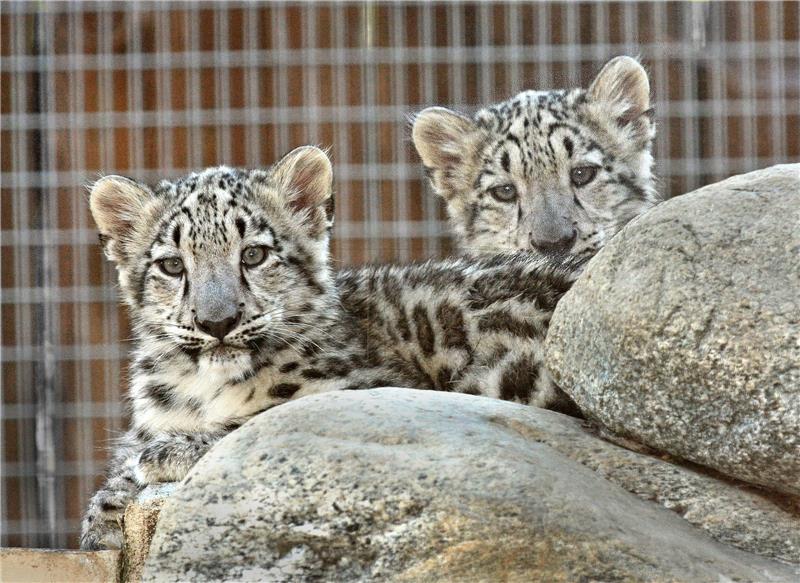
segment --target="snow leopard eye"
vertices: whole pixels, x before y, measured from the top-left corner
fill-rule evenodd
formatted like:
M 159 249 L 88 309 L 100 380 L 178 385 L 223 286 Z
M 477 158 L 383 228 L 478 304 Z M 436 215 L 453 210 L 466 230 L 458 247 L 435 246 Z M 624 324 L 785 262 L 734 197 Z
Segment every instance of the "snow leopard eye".
M 497 201 L 506 203 L 516 200 L 517 196 L 517 190 L 513 184 L 507 184 L 490 188 L 489 192 Z
M 178 277 L 184 272 L 184 265 L 182 259 L 178 257 L 170 257 L 158 261 L 158 264 L 161 270 L 166 274 L 173 277 Z
M 579 187 L 586 185 L 594 179 L 597 173 L 598 168 L 595 166 L 584 166 L 573 168 L 570 173 L 570 179 L 574 186 Z
M 245 248 L 241 255 L 241 263 L 248 267 L 254 267 L 263 263 L 267 256 L 266 249 L 262 246 L 252 246 Z

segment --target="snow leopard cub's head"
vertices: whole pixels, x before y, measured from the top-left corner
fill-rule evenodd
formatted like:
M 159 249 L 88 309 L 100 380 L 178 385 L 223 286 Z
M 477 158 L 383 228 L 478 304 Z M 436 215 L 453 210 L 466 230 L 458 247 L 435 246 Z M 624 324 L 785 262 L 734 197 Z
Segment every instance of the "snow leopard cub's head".
M 333 284 L 328 264 L 328 243 L 332 217 L 332 168 L 326 153 L 310 146 L 294 150 L 269 169 L 248 171 L 222 167 L 210 168 L 174 181 L 162 181 L 154 188 L 120 176 L 103 177 L 91 189 L 90 204 L 107 256 L 117 264 L 120 285 L 142 349 L 161 358 L 174 358 L 190 366 L 233 377 L 251 374 L 257 369 L 265 347 L 294 345 L 302 348 L 305 335 L 329 309 Z
M 650 116 L 649 80 L 643 67 L 631 57 L 617 57 L 606 64 L 587 90 L 526 91 L 502 103 L 482 109 L 472 118 L 438 106 L 424 110 L 414 119 L 413 140 L 436 192 L 446 201 L 452 228 L 463 249 L 472 254 L 528 250 L 557 258 L 590 259 L 623 225 L 659 201 L 651 171 L 653 161 L 650 150 L 655 128 Z

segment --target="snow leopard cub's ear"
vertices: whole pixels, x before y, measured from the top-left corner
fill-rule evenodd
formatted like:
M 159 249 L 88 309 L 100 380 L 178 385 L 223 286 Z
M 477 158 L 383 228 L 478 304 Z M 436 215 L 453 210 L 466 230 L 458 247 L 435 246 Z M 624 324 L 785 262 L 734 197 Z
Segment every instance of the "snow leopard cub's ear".
M 445 198 L 450 198 L 458 192 L 460 186 L 452 183 L 452 179 L 458 179 L 457 174 L 470 166 L 473 142 L 478 133 L 478 128 L 474 121 L 454 111 L 441 107 L 429 107 L 413 117 L 412 140 L 436 192 Z
M 314 146 L 301 146 L 291 151 L 278 161 L 273 168 L 273 175 L 288 199 L 289 205 L 293 212 L 305 214 L 304 221 L 311 229 L 313 236 L 320 236 L 331 228 L 333 221 L 333 172 L 331 163 L 325 151 Z
M 116 175 L 111 175 L 100 179 L 90 187 L 90 210 L 100 232 L 100 240 L 103 245 L 106 256 L 117 263 L 126 259 L 128 246 L 137 240 L 137 234 L 140 234 L 147 223 L 147 217 L 151 215 L 151 211 L 155 196 L 150 188 L 129 178 Z
M 653 137 L 654 126 L 650 116 L 652 112 L 650 104 L 650 86 L 647 72 L 636 59 L 626 56 L 619 56 L 609 61 L 592 82 L 587 92 L 587 99 L 591 102 L 602 104 L 609 107 L 619 126 L 631 128 L 633 139 L 648 141 Z

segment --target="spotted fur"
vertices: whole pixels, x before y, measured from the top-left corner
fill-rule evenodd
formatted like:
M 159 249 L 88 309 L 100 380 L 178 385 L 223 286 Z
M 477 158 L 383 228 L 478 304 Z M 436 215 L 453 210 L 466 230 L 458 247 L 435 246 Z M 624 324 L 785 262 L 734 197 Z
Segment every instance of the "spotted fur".
M 446 202 L 452 229 L 464 251 L 473 255 L 525 250 L 557 258 L 570 256 L 584 261 L 594 255 L 622 226 L 660 201 L 652 173 L 651 143 L 656 130 L 650 116 L 649 79 L 641 64 L 629 57 L 618 57 L 609 62 L 586 90 L 525 91 L 507 101 L 482 109 L 473 118 L 439 107 L 426 109 L 415 118 L 412 137 L 434 189 Z M 590 174 L 594 175 L 587 184 L 579 183 Z
M 121 546 L 120 516 L 128 502 L 147 484 L 179 480 L 216 441 L 253 416 L 289 400 L 326 391 L 395 386 L 462 392 L 571 411 L 572 403 L 556 389 L 542 365 L 542 342 L 553 307 L 572 282 L 572 267 L 521 254 L 474 260 L 463 259 L 398 266 L 372 266 L 332 273 L 327 245 L 332 221 L 331 166 L 324 152 L 307 146 L 292 152 L 270 169 L 249 171 L 215 167 L 174 182 L 163 182 L 154 189 L 121 177 L 106 177 L 93 186 L 90 203 L 109 257 L 116 262 L 123 296 L 130 309 L 136 342 L 131 371 L 131 427 L 114 452 L 106 484 L 93 496 L 83 521 L 82 548 L 113 548 Z

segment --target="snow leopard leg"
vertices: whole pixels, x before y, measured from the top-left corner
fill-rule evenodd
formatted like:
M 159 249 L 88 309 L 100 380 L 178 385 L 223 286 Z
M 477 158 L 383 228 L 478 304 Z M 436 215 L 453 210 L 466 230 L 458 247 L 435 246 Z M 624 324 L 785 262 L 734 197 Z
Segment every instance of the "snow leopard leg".
M 155 437 L 146 442 L 133 445 L 129 442 L 118 450 L 111 465 L 116 471 L 110 474 L 105 484 L 92 498 L 82 522 L 81 548 L 85 550 L 113 549 L 122 547 L 122 519 L 126 506 L 149 484 L 181 480 L 195 464 L 226 431 L 217 433 L 189 434 L 171 434 Z
M 115 463 L 121 456 L 115 454 L 115 461 L 111 463 L 112 470 L 102 488 L 97 491 L 91 499 L 82 521 L 80 544 L 81 549 L 86 550 L 117 549 L 122 547 L 122 517 L 127 504 L 136 497 L 143 487 L 135 478 L 135 461 L 138 456 L 138 452 L 119 463 Z M 125 448 L 129 454 L 130 448 Z
M 177 481 L 182 480 L 188 472 L 195 464 L 210 448 L 214 443 L 228 432 L 222 433 L 184 434 L 171 434 L 157 437 L 146 445 L 140 455 L 136 469 L 137 477 L 140 482 L 146 484 Z

